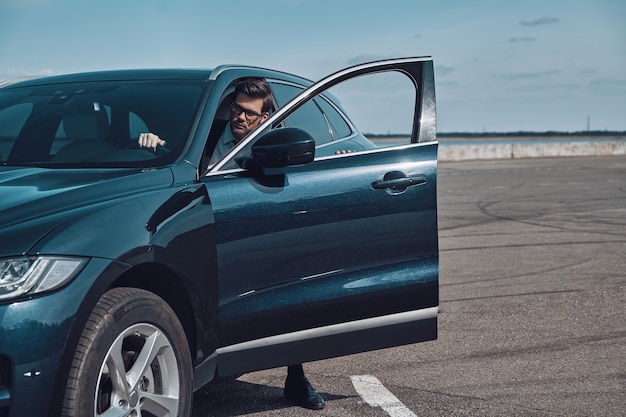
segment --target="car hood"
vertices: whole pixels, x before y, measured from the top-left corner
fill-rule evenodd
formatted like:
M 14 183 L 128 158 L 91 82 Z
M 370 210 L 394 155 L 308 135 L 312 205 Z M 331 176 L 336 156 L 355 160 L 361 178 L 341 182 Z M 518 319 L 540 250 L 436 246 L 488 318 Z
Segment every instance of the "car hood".
M 0 256 L 15 255 L 28 252 L 29 248 L 47 233 L 83 209 L 101 203 L 112 203 L 116 198 L 168 186 L 172 183 L 172 171 L 167 168 L 148 170 L 143 168 L 125 169 L 61 169 L 0 167 Z

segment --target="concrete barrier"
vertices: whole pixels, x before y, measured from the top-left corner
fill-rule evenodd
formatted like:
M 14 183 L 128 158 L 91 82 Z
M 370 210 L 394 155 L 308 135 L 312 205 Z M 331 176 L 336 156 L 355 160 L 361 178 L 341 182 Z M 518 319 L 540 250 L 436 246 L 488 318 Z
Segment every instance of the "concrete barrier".
M 626 155 L 626 138 L 616 138 L 614 139 L 578 139 L 568 140 L 562 139 L 548 140 L 452 140 L 440 139 L 439 146 L 438 159 L 442 161 L 509 159 L 544 157 L 600 156 L 617 155 Z

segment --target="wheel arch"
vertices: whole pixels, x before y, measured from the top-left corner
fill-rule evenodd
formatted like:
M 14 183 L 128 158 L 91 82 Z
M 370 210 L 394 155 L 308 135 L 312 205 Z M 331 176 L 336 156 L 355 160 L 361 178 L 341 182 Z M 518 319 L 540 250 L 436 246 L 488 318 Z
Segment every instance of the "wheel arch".
M 186 335 L 192 359 L 195 363 L 197 355 L 197 333 L 195 315 L 189 293 L 182 281 L 175 272 L 163 265 L 156 263 L 149 263 L 136 266 L 126 271 L 121 275 L 110 285 L 109 289 L 121 287 L 129 287 L 142 289 L 153 293 L 161 298 L 173 309 L 182 325 Z

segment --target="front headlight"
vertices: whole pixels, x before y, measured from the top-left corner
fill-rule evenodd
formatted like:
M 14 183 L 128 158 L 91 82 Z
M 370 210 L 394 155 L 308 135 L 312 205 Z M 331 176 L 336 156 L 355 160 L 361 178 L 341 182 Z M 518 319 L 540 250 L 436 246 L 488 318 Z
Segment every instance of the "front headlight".
M 44 256 L 38 256 L 34 257 L 23 257 L 4 259 L 0 259 L 0 300 L 4 299 L 13 298 L 25 294 L 33 294 L 57 288 L 63 285 L 75 277 L 86 263 L 86 259 L 66 257 Z

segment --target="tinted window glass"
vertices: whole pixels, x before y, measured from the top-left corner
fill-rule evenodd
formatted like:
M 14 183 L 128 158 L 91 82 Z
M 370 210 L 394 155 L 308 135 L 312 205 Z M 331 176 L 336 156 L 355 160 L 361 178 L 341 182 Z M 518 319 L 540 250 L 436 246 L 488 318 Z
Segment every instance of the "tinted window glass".
M 2 163 L 6 165 L 20 165 L 118 166 L 152 166 L 174 161 L 187 139 L 207 83 L 168 81 L 128 81 L 110 82 L 106 81 L 3 88 L 0 92 L 0 121 L 10 119 L 11 123 L 0 123 L 0 134 Z M 155 133 L 167 141 L 166 151 L 156 153 L 137 148 L 136 143 L 140 130 Z
M 281 107 L 297 95 L 303 91 L 303 89 L 295 86 L 282 84 L 281 83 L 269 82 L 270 86 L 271 86 L 273 95 L 279 107 Z
M 316 102 L 320 107 L 323 111 L 327 119 L 331 126 L 333 134 L 333 137 L 335 140 L 344 138 L 350 136 L 352 130 L 347 122 L 327 100 L 323 98 L 316 98 Z
M 284 124 L 288 127 L 297 127 L 302 129 L 309 133 L 315 140 L 317 145 L 323 144 L 332 140 L 330 132 L 330 128 L 325 119 L 319 107 L 311 100 L 285 119 Z M 304 90 L 297 87 L 281 84 L 273 84 L 272 87 L 275 97 L 280 106 L 284 105 L 288 101 L 295 96 Z
M 0 111 L 0 161 L 7 157 L 12 147 L 16 137 L 18 136 L 25 122 L 30 115 L 33 107 L 32 103 L 20 103 L 22 104 L 11 105 L 1 110 Z
M 136 141 L 141 133 L 149 132 L 149 129 L 145 122 L 136 114 L 132 112 L 129 112 L 129 135 L 131 141 Z

